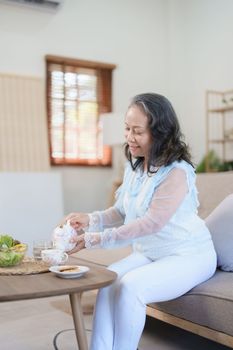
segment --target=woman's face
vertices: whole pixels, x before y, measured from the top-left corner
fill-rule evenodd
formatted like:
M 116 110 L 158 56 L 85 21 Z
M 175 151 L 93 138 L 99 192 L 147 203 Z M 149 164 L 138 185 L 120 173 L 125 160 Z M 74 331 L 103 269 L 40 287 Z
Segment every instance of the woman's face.
M 135 158 L 139 157 L 143 157 L 147 160 L 152 143 L 152 137 L 148 125 L 148 119 L 146 115 L 142 111 L 139 107 L 135 106 L 131 106 L 128 110 L 126 114 L 125 123 L 125 135 L 126 141 L 129 146 L 130 154 Z

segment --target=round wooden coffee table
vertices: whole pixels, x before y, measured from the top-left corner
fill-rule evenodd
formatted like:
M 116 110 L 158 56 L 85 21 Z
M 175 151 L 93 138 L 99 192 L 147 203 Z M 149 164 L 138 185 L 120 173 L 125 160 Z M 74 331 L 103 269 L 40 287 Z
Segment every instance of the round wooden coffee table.
M 64 279 L 56 277 L 53 273 L 49 272 L 35 274 L 21 275 L 0 275 L 0 302 L 6 302 L 19 300 L 23 300 L 62 295 L 69 295 L 71 306 L 77 341 L 80 350 L 88 350 L 87 339 L 84 325 L 82 308 L 81 303 L 81 296 L 84 291 L 95 290 L 111 284 L 116 279 L 117 274 L 104 268 L 87 262 L 81 259 L 71 258 L 70 256 L 68 263 L 78 265 L 87 266 L 91 269 L 86 274 L 79 278 L 75 279 Z

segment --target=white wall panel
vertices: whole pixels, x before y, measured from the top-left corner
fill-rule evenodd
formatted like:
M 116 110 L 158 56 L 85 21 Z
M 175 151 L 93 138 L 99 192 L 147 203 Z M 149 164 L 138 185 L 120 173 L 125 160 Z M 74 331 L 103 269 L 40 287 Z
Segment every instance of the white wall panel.
M 64 214 L 63 203 L 63 196 L 61 175 L 43 172 L 44 173 L 9 173 L 0 173 L 0 234 L 8 234 L 29 245 L 29 251 L 31 254 L 33 240 L 40 239 L 51 239 L 53 229 L 61 220 Z

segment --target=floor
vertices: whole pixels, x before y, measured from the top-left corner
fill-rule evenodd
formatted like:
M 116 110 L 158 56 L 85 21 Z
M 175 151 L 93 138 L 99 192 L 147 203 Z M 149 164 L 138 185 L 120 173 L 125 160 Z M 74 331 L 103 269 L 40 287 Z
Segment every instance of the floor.
M 73 324 L 70 312 L 69 299 L 63 296 L 62 297 L 48 298 L 15 302 L 0 303 L 0 350 L 74 350 L 78 348 L 73 328 Z M 207 340 L 203 338 L 156 320 L 148 318 L 146 324 L 139 346 L 139 350 L 227 350 L 229 348 Z M 90 313 L 85 315 L 85 324 L 87 331 L 88 339 L 90 339 L 92 317 Z M 84 308 L 88 313 L 88 308 L 84 304 Z

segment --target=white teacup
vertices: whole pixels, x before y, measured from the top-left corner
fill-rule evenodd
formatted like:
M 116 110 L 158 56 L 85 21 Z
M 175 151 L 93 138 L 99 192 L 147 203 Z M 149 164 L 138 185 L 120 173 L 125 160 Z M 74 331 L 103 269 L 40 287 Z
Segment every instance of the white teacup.
M 53 265 L 57 265 L 65 263 L 68 259 L 68 254 L 63 251 L 64 250 L 56 249 L 45 249 L 47 250 L 42 250 L 41 253 L 42 261 L 51 266 Z

